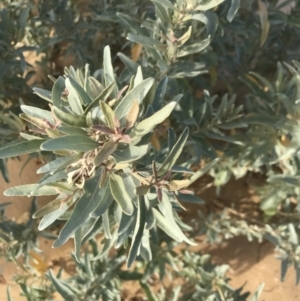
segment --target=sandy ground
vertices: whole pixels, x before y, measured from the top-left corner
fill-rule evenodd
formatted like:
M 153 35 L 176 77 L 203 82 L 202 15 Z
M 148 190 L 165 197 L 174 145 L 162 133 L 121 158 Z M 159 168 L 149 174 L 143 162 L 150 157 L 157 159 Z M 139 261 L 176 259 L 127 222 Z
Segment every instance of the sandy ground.
M 213 262 L 217 264 L 229 264 L 231 267 L 228 273 L 228 277 L 232 279 L 231 285 L 236 288 L 245 284 L 245 291 L 249 291 L 254 292 L 260 283 L 265 282 L 265 287 L 262 296 L 262 300 L 269 301 L 293 301 L 299 300 L 300 294 L 300 287 L 295 286 L 295 272 L 291 269 L 288 271 L 285 282 L 280 282 L 280 262 L 274 257 L 273 246 L 268 243 L 259 244 L 255 241 L 250 243 L 244 237 L 239 237 L 230 240 L 222 244 L 214 245 L 209 245 L 199 238 L 199 245 L 193 248 L 194 252 L 208 253 L 212 255 Z M 21 177 L 19 177 L 19 171 L 25 159 L 23 158 L 21 162 L 17 160 L 10 160 L 8 165 L 11 179 L 11 182 L 7 184 L 0 177 L 0 191 L 2 192 L 10 186 L 19 185 L 29 183 L 34 183 L 38 178 L 35 172 L 39 166 L 35 161 L 31 161 L 26 167 Z M 7 215 L 18 220 L 24 219 L 28 216 L 27 211 L 30 205 L 31 200 L 29 198 L 17 197 L 9 199 L 3 196 L 1 202 L 12 201 L 13 204 L 7 208 Z M 72 248 L 72 241 L 58 249 L 52 249 L 51 244 L 44 239 L 40 240 L 40 247 L 44 251 L 45 261 L 49 263 L 54 260 L 61 262 L 69 255 Z M 10 284 L 12 295 L 16 301 L 26 300 L 19 296 L 19 291 L 18 286 L 13 283 L 11 279 L 16 273 L 19 273 L 14 264 L 10 263 L 4 265 L 3 259 L 0 268 L 3 268 L 3 275 L 7 283 Z M 126 292 L 127 300 L 134 300 L 131 298 L 135 295 L 137 288 L 128 283 L 124 285 Z M 241 197 L 242 190 L 246 190 L 243 181 L 235 183 L 235 190 L 238 197 Z M 6 301 L 6 284 L 0 284 L 0 301 Z M 223 192 L 225 197 L 233 190 L 229 188 Z M 45 198 L 39 201 L 39 204 L 46 203 L 49 199 Z M 190 207 L 187 214 L 194 212 L 195 208 Z M 211 189 L 206 192 L 206 198 L 212 193 Z

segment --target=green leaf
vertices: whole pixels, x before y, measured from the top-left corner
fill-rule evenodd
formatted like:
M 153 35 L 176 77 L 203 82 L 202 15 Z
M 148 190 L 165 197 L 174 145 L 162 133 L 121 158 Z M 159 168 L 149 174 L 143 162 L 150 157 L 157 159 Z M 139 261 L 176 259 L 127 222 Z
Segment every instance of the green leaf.
M 123 212 L 128 215 L 132 215 L 133 213 L 134 208 L 131 199 L 128 194 L 122 178 L 122 177 L 116 174 L 110 174 L 109 181 L 110 189 L 113 196 L 120 206 Z
M 78 95 L 81 100 L 81 103 L 85 105 L 92 103 L 92 100 L 82 87 L 81 85 L 76 82 L 73 78 L 68 76 L 67 78 L 69 79 L 72 86 L 76 91 Z
M 94 161 L 95 165 L 98 166 L 104 161 L 111 155 L 114 153 L 117 148 L 118 144 L 114 141 L 107 141 L 109 142 L 105 142 L 103 146 L 101 148 L 99 152 L 95 158 Z
M 270 27 L 270 24 L 268 20 L 268 9 L 266 4 L 262 0 L 258 0 L 258 12 L 260 19 L 262 31 L 261 32 L 261 41 L 260 46 L 263 46 L 267 39 Z
M 63 282 L 55 277 L 51 269 L 50 268 L 49 273 L 50 279 L 52 282 L 57 292 L 67 301 L 72 301 L 76 300 L 76 297 L 72 290 Z
M 177 228 L 175 229 L 171 227 L 174 225 L 170 225 L 168 221 L 166 219 L 157 209 L 153 208 L 152 209 L 152 210 L 156 219 L 157 226 L 161 228 L 164 232 L 176 241 L 178 242 L 182 242 L 183 241 L 181 229 L 179 233 L 177 230 Z
M 114 82 L 113 82 L 100 93 L 92 102 L 92 103 L 89 104 L 84 113 L 85 115 L 94 108 L 94 107 L 99 105 L 99 101 L 106 101 L 107 99 L 111 94 L 114 88 L 115 84 Z
M 131 108 L 133 104 L 133 101 L 137 101 L 139 105 L 140 104 L 141 104 L 146 95 L 152 86 L 154 82 L 154 78 L 150 78 L 143 80 L 140 84 L 135 87 L 128 93 L 126 95 L 118 104 L 115 109 L 114 112 L 116 116 L 119 120 L 122 126 L 124 126 L 126 122 L 126 117 Z
M 9 180 L 9 174 L 7 168 L 6 160 L 4 159 L 0 159 L 0 170 L 3 177 L 6 183 L 7 182 L 8 184 Z
M 109 46 L 105 46 L 104 51 L 103 64 L 104 74 L 105 86 L 106 88 L 112 84 L 113 83 L 115 83 L 115 77 L 111 59 L 111 55 L 110 48 Z M 115 84 L 112 92 L 111 94 L 114 99 L 117 96 L 118 90 L 116 85 Z
M 141 137 L 152 131 L 158 124 L 162 123 L 165 119 L 169 117 L 171 113 L 177 104 L 177 102 L 173 101 L 172 101 L 162 108 L 162 109 L 155 113 L 151 116 L 143 120 L 134 127 L 130 134 L 130 136 L 132 139 Z
M 58 131 L 68 135 L 80 135 L 87 136 L 87 131 L 84 130 L 84 129 L 74 126 L 66 126 L 62 125 L 64 126 L 59 126 L 57 129 Z
M 109 214 L 108 210 L 106 210 L 103 214 L 102 216 L 104 232 L 105 233 L 105 237 L 108 239 L 112 239 L 112 236 L 110 231 Z
M 209 37 L 205 39 L 198 43 L 190 45 L 183 47 L 183 49 L 178 52 L 177 57 L 181 57 L 196 53 L 197 53 L 203 50 L 210 44 L 210 39 L 211 41 L 210 35 Z
M 149 146 L 148 144 L 146 145 L 137 146 L 131 145 L 127 145 L 129 146 L 122 150 L 118 150 L 114 152 L 113 156 L 116 163 L 116 164 L 120 163 L 131 162 L 136 161 L 146 155 L 149 150 Z
M 86 117 L 77 115 L 78 116 L 72 115 L 74 114 L 67 113 L 57 108 L 58 107 L 53 107 L 53 111 L 57 118 L 64 123 L 71 126 L 80 127 L 87 127 L 86 121 Z
M 98 147 L 100 145 L 95 141 L 93 140 L 86 136 L 87 137 L 80 135 L 69 135 L 65 136 L 51 139 L 45 142 L 41 145 L 41 149 L 44 150 L 49 151 L 66 150 L 79 151 L 84 152 L 92 150 Z
M 114 112 L 110 106 L 104 102 L 102 101 L 100 101 L 100 106 L 102 111 L 104 115 L 108 126 L 112 129 L 114 129 L 116 127 L 115 124 L 115 119 L 116 117 Z
M 16 144 L 10 145 L 0 148 L 0 159 L 14 157 L 30 153 L 32 153 L 40 151 L 40 145 L 46 141 L 45 139 L 34 139 L 36 140 L 23 141 Z
M 68 157 L 59 157 L 52 161 L 46 164 L 37 170 L 37 174 L 50 172 L 53 171 L 59 166 L 67 160 L 71 158 L 71 156 L 66 156 Z
M 53 247 L 58 247 L 66 243 L 67 240 L 73 235 L 76 230 L 86 222 L 87 222 L 90 217 L 90 213 L 92 213 L 97 207 L 103 193 L 102 189 L 99 186 L 99 176 L 95 176 L 95 177 L 87 181 L 85 185 L 85 192 L 77 202 L 70 217 L 62 229 L 59 235 L 57 240 L 54 242 Z
M 98 217 L 103 215 L 106 210 L 108 210 L 108 209 L 113 202 L 113 197 L 111 193 L 109 185 L 107 181 L 105 186 L 101 189 L 101 195 L 99 196 L 98 205 L 94 211 L 90 213 L 90 216 L 93 217 Z
M 70 81 L 70 77 L 65 80 L 66 89 L 68 90 L 68 101 L 72 110 L 75 114 L 80 116 L 83 115 L 84 112 L 82 106 L 81 99 L 80 99 L 78 94 L 74 87 L 72 85 Z
M 40 222 L 38 228 L 39 231 L 42 231 L 52 224 L 57 220 L 74 204 L 78 197 L 78 194 L 75 195 L 70 197 L 67 201 L 63 202 L 60 203 L 59 207 L 43 216 L 43 217 Z M 56 202 L 51 209 L 51 207 L 45 208 L 41 208 L 45 210 L 43 211 L 54 209 L 56 206 Z
M 55 123 L 52 113 L 49 111 L 40 109 L 35 107 L 23 105 L 21 105 L 21 110 L 28 115 L 42 119 L 44 119 L 48 121 L 52 124 L 56 124 Z
M 11 286 L 7 285 L 7 290 L 6 288 L 7 296 L 7 301 L 15 301 L 11 296 L 10 291 L 10 287 Z
M 138 201 L 138 210 L 135 228 L 133 233 L 131 246 L 127 260 L 127 268 L 130 268 L 138 254 L 141 243 L 142 238 L 143 236 L 145 225 L 145 215 L 146 211 L 144 199 L 143 197 L 140 197 Z
M 34 196 L 52 195 L 56 195 L 60 193 L 59 192 L 58 189 L 52 186 L 46 185 L 42 187 L 38 188 L 39 184 L 25 184 L 27 185 L 23 185 L 12 187 L 4 191 L 4 195 L 7 196 L 29 196 L 27 197 Z
M 208 10 L 217 6 L 226 0 L 209 0 L 207 1 L 204 2 L 206 3 L 198 5 L 194 10 L 199 10 L 204 11 Z
M 127 36 L 127 40 L 134 42 L 153 49 L 157 49 L 154 47 L 157 45 L 161 45 L 159 41 L 155 39 L 148 37 L 139 35 L 129 34 Z
M 171 11 L 177 10 L 170 1 L 166 0 L 151 0 L 152 2 L 160 4 L 166 8 L 169 9 L 173 10 Z
M 189 134 L 189 129 L 187 126 L 176 143 L 170 151 L 164 162 L 162 164 L 158 170 L 158 176 L 160 176 L 168 172 L 173 166 L 176 162 L 182 151 L 188 138 Z
M 59 209 L 62 204 L 62 200 L 67 196 L 61 195 L 58 196 L 58 197 L 46 205 L 35 212 L 32 217 L 34 219 L 42 217 L 45 215 L 50 213 L 58 209 Z
M 54 106 L 61 109 L 63 105 L 61 99 L 61 95 L 65 89 L 65 80 L 61 75 L 55 82 L 52 89 L 52 99 Z
M 204 167 L 196 172 L 193 176 L 192 175 L 190 179 L 191 183 L 191 184 L 201 177 L 203 175 L 209 171 L 218 161 L 219 163 L 219 158 L 217 158 L 213 160 Z
M 80 226 L 75 232 L 74 239 L 75 254 L 75 258 L 78 263 L 82 262 L 80 260 L 81 243 L 82 231 L 81 227 Z
M 233 22 L 232 21 L 236 14 L 240 6 L 240 4 L 241 0 L 231 0 L 231 5 L 227 15 L 227 19 L 229 22 Z

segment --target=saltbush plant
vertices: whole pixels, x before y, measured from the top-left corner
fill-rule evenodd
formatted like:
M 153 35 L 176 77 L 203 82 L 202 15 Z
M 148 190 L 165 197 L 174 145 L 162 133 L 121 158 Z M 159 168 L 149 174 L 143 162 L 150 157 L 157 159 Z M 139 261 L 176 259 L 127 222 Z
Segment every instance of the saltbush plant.
M 38 233 L 55 239 L 53 246 L 59 247 L 72 237 L 75 242 L 74 259 L 78 267 L 78 274 L 65 281 L 48 271 L 47 277 L 53 282 L 42 293 L 48 298 L 56 290 L 67 300 L 81 300 L 88 297 L 92 300 L 121 300 L 120 284 L 125 278 L 138 280 L 149 300 L 246 300 L 248 296 L 229 287 L 225 275 L 226 268 L 206 266 L 207 258 L 189 252 L 175 253 L 171 250 L 178 243 L 194 244 L 195 235 L 205 233 L 208 241 L 215 243 L 239 235 L 272 242 L 280 253 L 282 281 L 289 266 L 293 265 L 296 272 L 296 283 L 300 282 L 299 237 L 299 143 L 298 139 L 300 70 L 298 44 L 300 40 L 299 1 L 255 0 L 151 0 L 90 2 L 83 9 L 74 1 L 54 1 L 25 2 L 14 6 L 8 0 L 7 9 L 1 11 L 1 27 L 14 24 L 14 36 L 4 29 L 6 52 L 11 58 L 10 75 L 19 78 L 26 65 L 21 54 L 23 49 L 9 52 L 19 32 L 18 39 L 45 54 L 44 69 L 51 72 L 52 89 L 49 83 L 35 88 L 33 93 L 45 102 L 38 107 L 18 92 L 9 100 L 5 84 L 2 93 L 4 111 L 0 116 L 7 125 L 1 132 L 5 146 L 0 149 L 1 171 L 7 181 L 6 158 L 29 154 L 31 159 L 36 153 L 47 162 L 37 172 L 44 175 L 39 182 L 10 188 L 3 193 L 8 196 L 55 196 L 51 202 L 35 212 L 27 226 L 34 242 Z M 259 173 L 267 179 L 263 186 L 254 187 L 261 198 L 258 210 L 262 218 L 253 219 L 219 201 L 217 210 L 206 214 L 199 210 L 199 218 L 183 223 L 180 214 L 186 202 L 204 204 L 189 186 L 208 172 L 218 195 L 222 197 L 222 188 L 232 177 L 239 178 Z M 162 291 L 155 296 L 148 284 L 157 270 L 162 280 L 166 274 L 189 279 L 193 287 L 176 288 L 172 297 Z M 15 230 L 15 224 L 4 225 L 1 229 L 10 229 L 11 236 L 4 235 L 10 259 L 37 247 L 25 241 Z M 55 55 L 73 57 L 73 65 L 63 69 L 53 64 Z M 54 224 L 63 225 L 57 237 L 44 230 Z M 9 102 L 15 104 L 16 109 L 23 111 L 18 117 L 4 105 Z M 29 301 L 29 286 L 20 278 L 18 282 Z M 82 252 L 85 242 L 91 245 L 93 254 Z M 126 260 L 127 267 L 134 266 L 134 272 L 121 270 Z M 69 283 L 81 283 L 76 291 Z M 117 249 L 115 256 L 107 256 L 112 249 Z M 41 291 L 35 290 L 35 298 L 39 300 Z M 260 289 L 251 300 L 258 300 Z M 17 81 L 25 87 L 27 82 Z M 171 268 L 164 269 L 167 262 Z M 39 220 L 37 229 L 34 220 Z

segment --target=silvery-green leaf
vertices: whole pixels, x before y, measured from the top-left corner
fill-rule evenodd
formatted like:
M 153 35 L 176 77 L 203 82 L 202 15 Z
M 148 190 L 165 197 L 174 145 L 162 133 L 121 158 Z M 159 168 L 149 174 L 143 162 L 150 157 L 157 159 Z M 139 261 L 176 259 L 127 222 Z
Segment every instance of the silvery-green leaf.
M 45 215 L 43 217 L 40 222 L 38 227 L 39 231 L 42 231 L 52 224 L 58 219 L 62 217 L 62 215 L 66 213 L 69 208 L 74 204 L 78 197 L 78 194 L 77 194 L 73 196 L 72 196 L 66 201 L 61 203 L 57 209 L 53 210 Z M 54 208 L 56 207 L 55 205 Z
M 103 213 L 102 217 L 103 225 L 105 236 L 107 239 L 111 239 L 112 237 L 110 230 L 109 215 L 108 210 L 107 210 Z
M 111 55 L 110 48 L 109 46 L 105 46 L 104 51 L 103 64 L 104 72 L 104 76 L 105 86 L 106 88 L 113 83 L 115 83 L 115 77 L 113 68 L 111 60 Z M 111 94 L 112 94 L 112 97 L 115 98 L 118 92 L 117 86 L 115 85 L 114 84 L 114 88 Z
M 114 82 L 107 87 L 99 94 L 97 96 L 88 106 L 85 110 L 84 115 L 85 113 L 85 115 L 95 107 L 99 105 L 99 101 L 106 101 L 107 99 L 111 94 L 114 88 L 115 84 Z
M 143 185 L 141 186 L 135 187 L 135 194 L 138 196 L 143 196 L 147 194 L 150 188 L 151 187 L 147 185 Z
M 139 35 L 129 34 L 127 36 L 127 40 L 137 43 L 150 48 L 155 49 L 155 45 L 160 45 L 160 42 L 158 40 L 148 37 Z
M 44 89 L 38 88 L 34 87 L 36 88 L 33 88 L 34 94 L 38 95 L 38 96 L 47 101 L 52 103 L 52 95 L 50 91 Z
M 73 126 L 62 125 L 57 128 L 58 131 L 68 135 L 82 135 L 86 136 L 88 132 L 79 127 Z
M 98 166 L 104 161 L 111 155 L 114 153 L 117 148 L 117 143 L 114 141 L 106 141 L 96 156 L 94 160 L 95 165 Z
M 78 127 L 86 127 L 87 125 L 85 116 L 80 116 L 76 115 L 76 116 L 70 113 L 67 113 L 61 110 L 56 107 L 54 107 L 53 110 L 54 113 L 59 120 L 68 125 Z
M 150 231 L 145 228 L 142 239 L 140 247 L 140 254 L 146 262 L 150 262 L 152 259 L 152 253 L 150 243 Z M 147 211 L 146 215 L 148 213 Z
M 112 129 L 116 128 L 115 127 L 115 114 L 111 107 L 109 105 L 102 101 L 100 101 L 100 106 L 102 111 L 104 115 L 108 126 Z
M 138 33 L 142 35 L 147 33 L 144 28 L 141 27 L 139 23 L 138 23 L 132 18 L 128 15 L 123 13 L 119 13 L 119 12 L 115 14 L 124 22 L 136 33 Z
M 75 206 L 71 216 L 62 229 L 59 235 L 57 240 L 54 242 L 53 247 L 57 247 L 62 245 L 73 235 L 75 231 L 89 219 L 90 213 L 95 210 L 99 203 L 100 197 L 102 193 L 101 189 L 99 186 L 99 176 L 95 176 L 95 177 L 87 181 L 85 185 L 85 192 L 77 202 Z
M 222 133 L 216 133 L 211 131 L 206 133 L 206 136 L 212 139 L 214 139 L 224 141 L 226 142 L 235 144 L 240 145 L 244 145 L 244 143 L 238 140 L 237 140 L 233 137 L 226 135 Z
M 66 157 L 59 157 L 52 161 L 46 164 L 37 170 L 37 174 L 43 173 L 50 172 L 54 170 L 61 164 L 70 158 L 70 156 Z
M 231 0 L 231 5 L 229 10 L 227 14 L 227 20 L 231 23 L 234 18 L 240 6 L 240 4 L 241 0 Z
M 31 140 L 42 139 L 42 138 L 32 135 L 20 132 L 20 136 L 23 138 L 27 140 Z
M 183 241 L 181 229 L 178 233 L 177 229 L 178 231 L 177 227 L 175 230 L 173 227 L 168 221 L 157 209 L 153 208 L 152 209 L 156 220 L 157 226 L 161 228 L 164 232 L 176 241 L 178 242 L 182 242 Z
M 155 225 L 156 221 L 151 207 L 149 202 L 148 195 L 147 195 L 144 197 L 146 209 L 146 222 L 145 229 L 149 230 L 153 228 Z
M 139 64 L 136 64 L 138 63 L 132 61 L 132 60 L 122 53 L 118 52 L 120 53 L 117 54 L 118 56 L 126 67 L 131 74 L 132 75 L 136 74 L 137 70 L 139 66 Z
M 140 197 L 138 201 L 138 210 L 135 228 L 133 233 L 131 246 L 127 260 L 127 266 L 129 269 L 133 263 L 134 262 L 139 250 L 145 226 L 145 215 L 146 211 L 144 199 L 143 197 Z
M 110 174 L 109 181 L 110 189 L 113 196 L 120 206 L 123 212 L 128 215 L 132 215 L 134 209 L 133 206 L 131 199 L 128 194 L 122 178 L 122 177 L 116 174 Z
M 22 113 L 18 115 L 20 116 L 19 117 L 24 120 L 34 125 L 38 128 L 44 130 L 50 128 L 49 124 L 44 120 L 39 118 L 34 117 L 23 113 Z
M 76 300 L 76 296 L 72 290 L 62 281 L 56 278 L 53 273 L 51 269 L 49 271 L 50 279 L 52 282 L 57 292 L 62 296 L 65 301 L 72 301 Z
M 63 105 L 63 103 L 62 105 L 61 95 L 65 89 L 65 80 L 61 75 L 55 82 L 52 89 L 52 99 L 54 106 L 61 109 Z
M 91 89 L 91 93 L 90 96 L 91 96 L 93 100 L 97 97 L 98 97 L 100 93 L 104 90 L 104 86 L 95 78 L 90 76 L 89 79 L 89 84 Z
M 155 113 L 151 116 L 143 120 L 134 127 L 130 134 L 130 138 L 131 137 L 133 141 L 137 138 L 141 137 L 152 131 L 158 124 L 162 123 L 165 119 L 169 117 L 171 113 L 177 104 L 177 102 L 173 101 L 172 101 L 162 108 L 162 109 Z
M 47 175 L 37 183 L 40 185 L 35 189 L 38 189 L 43 186 L 47 184 L 54 184 L 56 182 L 66 178 L 67 177 L 67 173 L 63 170 L 53 174 L 54 175 Z
M 134 87 L 135 87 L 143 81 L 143 76 L 141 67 L 140 65 L 137 69 L 137 71 L 136 75 L 134 79 Z
M 204 3 L 204 4 L 197 5 L 197 8 L 196 6 L 195 10 L 199 10 L 204 11 L 208 10 L 217 6 L 223 2 L 225 1 L 223 0 L 209 0 L 205 2 Z
M 162 78 L 158 84 L 156 89 L 154 98 L 152 104 L 151 104 L 155 112 L 162 108 L 163 102 L 163 100 L 166 93 L 168 82 L 168 77 L 166 76 Z
M 154 78 L 149 78 L 144 80 L 141 83 L 135 87 L 119 102 L 114 111 L 114 112 L 116 116 L 120 121 L 121 125 L 125 125 L 126 121 L 126 117 L 132 106 L 133 101 L 137 101 L 139 105 L 140 104 L 141 104 L 144 98 L 150 89 L 154 82 Z
M 74 114 L 81 116 L 84 112 L 82 106 L 81 100 L 76 90 L 72 85 L 70 81 L 70 77 L 65 80 L 66 89 L 68 90 L 68 101 L 70 106 Z
M 134 192 L 136 186 L 139 185 L 139 181 L 135 180 L 132 175 L 128 172 L 124 170 L 123 169 L 122 179 L 123 177 L 124 184 L 127 189 L 128 194 L 132 201 L 135 205 L 136 207 L 137 205 L 138 197 Z
M 60 194 L 58 197 L 43 207 L 38 210 L 33 214 L 32 218 L 36 219 L 37 218 L 43 217 L 43 216 L 52 212 L 58 209 L 59 209 L 62 204 L 62 202 L 66 197 L 66 195 Z
M 50 111 L 44 110 L 34 107 L 25 105 L 21 105 L 21 110 L 28 115 L 42 119 L 44 119 L 48 121 L 52 124 L 56 123 L 54 121 L 54 119 L 52 114 Z
M 188 194 L 178 193 L 178 195 L 176 195 L 180 202 L 181 201 L 190 203 L 201 204 L 205 204 L 205 201 L 202 199 L 192 194 Z
M 171 11 L 177 10 L 170 1 L 166 0 L 150 0 L 155 3 L 156 3 L 156 2 L 164 6 L 165 8 L 169 9 L 173 10 Z
M 0 170 L 3 177 L 6 183 L 10 182 L 9 181 L 9 176 L 7 168 L 6 161 L 5 159 L 0 159 Z
M 10 291 L 10 287 L 8 284 L 6 289 L 7 297 L 7 301 L 15 301 L 11 296 Z
M 40 145 L 46 141 L 45 139 L 36 139 L 34 140 L 24 141 L 14 144 L 13 144 L 0 148 L 0 159 L 8 158 L 36 152 L 40 151 Z
M 46 185 L 37 189 L 36 188 L 40 185 L 38 184 L 25 184 L 27 185 L 22 185 L 9 188 L 8 189 L 4 191 L 4 195 L 7 196 L 29 196 L 27 197 L 34 196 L 53 195 L 59 194 L 59 192 L 56 188 L 52 186 Z M 35 192 L 32 194 L 33 190 Z
M 92 150 L 98 147 L 100 145 L 95 141 L 93 140 L 86 136 L 87 137 L 80 135 L 68 135 L 66 136 L 60 137 L 48 140 L 41 145 L 41 149 L 49 151 L 64 150 L 80 151 L 84 152 Z
M 196 172 L 195 173 L 190 179 L 192 185 L 193 181 L 194 182 L 203 175 L 211 169 L 219 160 L 219 158 L 217 158 L 213 160 L 204 167 Z
M 122 150 L 118 150 L 114 152 L 113 156 L 116 163 L 117 164 L 136 161 L 146 155 L 149 150 L 149 145 L 133 146 L 135 145 L 127 145 L 129 146 Z
M 111 205 L 113 202 L 113 197 L 111 193 L 109 185 L 107 180 L 106 185 L 104 185 L 101 189 L 101 194 L 99 194 L 98 202 L 99 202 L 97 206 L 94 211 L 90 213 L 90 216 L 93 217 L 97 217 L 102 216 L 103 213 L 108 210 L 108 209 Z
M 133 222 L 135 220 L 135 216 L 134 214 L 129 216 L 123 213 L 122 213 L 122 215 L 118 230 L 118 236 L 122 235 L 130 226 Z
M 165 160 L 159 168 L 158 171 L 158 176 L 160 176 L 168 172 L 173 166 L 176 162 L 182 151 L 188 138 L 189 134 L 189 129 L 187 126 L 180 136 L 178 140 L 169 153 Z
M 96 218 L 94 223 L 90 229 L 89 229 L 87 233 L 86 232 L 82 239 L 82 244 L 83 244 L 88 241 L 96 235 L 100 230 L 102 223 L 102 217 L 100 216 L 97 218 Z
M 205 39 L 198 43 L 192 45 L 184 46 L 179 52 L 177 55 L 177 57 L 181 57 L 196 53 L 197 53 L 203 50 L 210 44 L 210 39 L 211 41 L 210 35 L 209 37 Z
M 264 288 L 265 284 L 263 283 L 261 283 L 256 291 L 250 300 L 251 301 L 259 301 L 260 297 L 261 294 Z
M 80 257 L 81 245 L 82 229 L 80 226 L 75 232 L 74 237 L 74 243 L 75 253 L 75 257 L 76 261 L 80 263 Z
M 72 86 L 76 91 L 78 95 L 81 100 L 82 104 L 87 105 L 91 103 L 92 101 L 92 100 L 89 96 L 84 90 L 81 85 L 76 82 L 72 77 L 66 77 L 69 79 Z

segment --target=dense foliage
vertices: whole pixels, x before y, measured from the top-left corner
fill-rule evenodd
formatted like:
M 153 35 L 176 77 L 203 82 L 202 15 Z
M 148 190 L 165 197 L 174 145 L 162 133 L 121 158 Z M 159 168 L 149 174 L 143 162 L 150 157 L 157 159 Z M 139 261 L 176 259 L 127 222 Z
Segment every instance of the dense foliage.
M 40 155 L 48 162 L 36 172 L 44 175 L 39 182 L 10 188 L 3 193 L 8 196 L 54 196 L 54 200 L 39 210 L 33 201 L 33 218 L 24 226 L 2 219 L 1 226 L 6 256 L 10 261 L 37 248 L 37 235 L 54 238 L 54 247 L 59 247 L 73 236 L 75 243 L 74 259 L 79 273 L 63 281 L 51 271 L 46 273 L 49 280 L 43 290 L 36 290 L 21 277 L 17 280 L 28 300 L 46 300 L 56 290 L 66 300 L 121 300 L 120 282 L 133 279 L 139 282 L 149 300 L 246 300 L 248 296 L 228 286 L 225 267 L 211 267 L 207 255 L 199 256 L 188 251 L 177 254 L 172 249 L 179 243 L 193 244 L 196 235 L 205 233 L 208 241 L 214 243 L 239 235 L 272 242 L 280 254 L 282 280 L 291 264 L 296 270 L 296 282 L 300 282 L 299 211 L 299 139 L 300 57 L 297 49 L 300 39 L 300 1 L 225 0 L 79 1 L 4 1 L 0 16 L 1 56 L 0 93 L 2 109 L 0 116 L 3 126 L 0 133 L 3 146 L 0 150 L 1 171 L 5 180 L 9 180 L 6 164 L 7 158 L 30 154 L 29 158 Z M 180 213 L 186 202 L 204 204 L 189 186 L 208 172 L 218 194 L 222 197 L 222 188 L 231 179 L 261 173 L 266 179 L 264 185 L 255 188 L 260 197 L 259 218 L 251 218 L 221 203 L 222 210 L 200 211 L 198 220 L 187 220 L 183 223 Z M 149 280 L 157 270 L 162 280 L 165 275 L 189 280 L 191 287 L 176 288 L 170 297 L 162 290 L 157 296 L 151 291 Z M 51 75 L 30 92 L 28 80 L 35 74 L 23 54 L 31 49 L 43 54 L 40 70 Z M 63 222 L 58 236 L 44 229 Z M 82 251 L 87 242 L 92 247 L 92 253 Z M 117 248 L 115 256 L 107 256 L 112 248 Z M 124 271 L 125 262 L 134 269 Z M 259 300 L 258 291 L 252 300 Z M 38 228 L 33 219 L 39 220 Z

